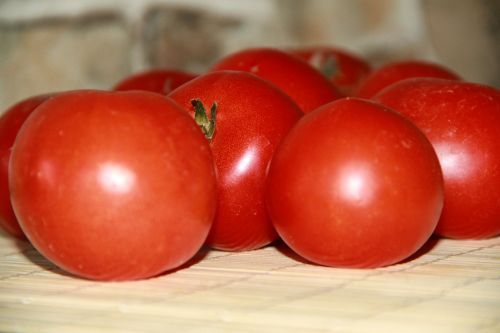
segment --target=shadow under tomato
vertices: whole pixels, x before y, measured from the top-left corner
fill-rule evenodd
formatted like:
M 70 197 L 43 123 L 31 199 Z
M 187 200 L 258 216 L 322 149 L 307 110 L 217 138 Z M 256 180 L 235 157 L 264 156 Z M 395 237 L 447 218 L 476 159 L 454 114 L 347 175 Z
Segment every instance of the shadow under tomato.
M 161 273 L 157 275 L 150 277 L 152 278 L 170 275 L 181 270 L 187 269 L 192 266 L 200 262 L 207 256 L 211 249 L 206 246 L 203 246 L 194 256 L 185 263 L 180 266 L 170 270 Z
M 29 261 L 43 270 L 52 272 L 64 276 L 69 277 L 73 277 L 75 276 L 63 270 L 44 257 L 41 253 L 36 250 L 28 240 L 24 241 L 24 240 L 15 239 L 16 245 L 19 250 Z
M 8 238 L 13 241 L 15 246 L 20 254 L 24 256 L 33 264 L 44 270 L 50 271 L 67 276 L 71 275 L 63 271 L 58 267 L 52 263 L 48 260 L 35 249 L 28 239 L 20 239 L 11 235 L 7 233 L 0 229 L 0 238 Z
M 62 276 L 92 281 L 92 279 L 89 279 L 72 274 L 60 268 L 47 259 L 39 252 L 27 241 L 16 239 L 15 242 L 18 249 L 29 261 L 43 270 L 52 272 Z M 182 265 L 178 267 L 141 280 L 146 280 L 171 274 L 187 268 L 200 262 L 208 255 L 210 249 L 203 247 L 192 258 Z
M 442 238 L 436 235 L 432 235 L 423 246 L 410 256 L 403 260 L 394 264 L 402 264 L 410 262 L 432 251 Z M 280 240 L 275 243 L 276 249 L 281 253 L 291 259 L 298 262 L 305 264 L 317 266 L 324 266 L 307 260 L 296 253 L 281 240 Z
M 285 242 L 281 240 L 277 240 L 273 244 L 280 253 L 289 258 L 300 263 L 305 264 L 311 265 L 320 266 L 302 257 L 293 251 Z
M 410 256 L 403 260 L 397 263 L 398 264 L 402 264 L 410 262 L 418 258 L 423 256 L 432 251 L 442 238 L 441 237 L 436 235 L 432 235 L 421 248 L 420 248 L 414 253 Z

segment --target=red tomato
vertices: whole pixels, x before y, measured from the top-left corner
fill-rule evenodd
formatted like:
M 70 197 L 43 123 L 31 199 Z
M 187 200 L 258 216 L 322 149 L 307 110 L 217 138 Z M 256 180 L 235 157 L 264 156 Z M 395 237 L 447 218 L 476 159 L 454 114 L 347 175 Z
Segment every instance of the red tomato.
M 355 95 L 358 97 L 371 98 L 386 87 L 396 82 L 409 78 L 423 77 L 438 78 L 454 80 L 460 80 L 459 76 L 448 69 L 437 64 L 421 61 L 404 61 L 402 62 L 396 62 L 387 64 L 372 72 L 361 84 Z
M 289 97 L 267 82 L 247 73 L 232 71 L 219 71 L 200 76 L 172 92 L 169 96 L 194 115 L 193 99 L 198 99 L 207 107 L 217 104 L 217 111 L 215 132 L 210 143 L 214 157 L 218 176 L 218 207 L 213 227 L 208 238 L 208 244 L 215 248 L 234 251 L 255 249 L 270 243 L 278 237 L 268 217 L 264 201 L 265 183 L 268 165 L 277 145 L 301 115 L 300 110 Z
M 304 112 L 309 112 L 321 105 L 325 104 L 341 97 L 341 95 L 334 85 L 318 71 L 304 61 L 284 52 L 277 50 L 265 48 L 247 49 L 230 55 L 218 62 L 212 69 L 212 71 L 221 70 L 238 70 L 252 73 L 274 84 L 291 97 Z
M 35 109 L 52 95 L 48 94 L 31 97 L 17 103 L 9 108 L 5 112 L 0 118 L 0 226 L 10 234 L 20 239 L 25 239 L 25 235 L 19 225 L 11 205 L 9 188 L 8 183 L 8 166 L 10 158 L 11 150 L 18 132 L 20 128 L 26 119 L 32 112 Z
M 357 56 L 346 51 L 331 47 L 309 47 L 290 51 L 290 53 L 306 61 L 321 72 L 334 83 L 337 88 L 346 96 L 353 95 L 360 82 L 370 73 L 371 67 L 367 61 Z
M 359 99 L 346 98 L 328 104 L 303 117 L 284 139 L 274 156 L 268 176 L 267 199 L 270 216 L 280 236 L 296 253 L 313 262 L 324 265 L 342 267 L 378 267 L 392 264 L 407 258 L 423 245 L 431 235 L 438 221 L 443 204 L 443 183 L 439 162 L 431 145 L 424 135 L 409 121 L 392 111 L 374 103 Z
M 14 210 L 27 237 L 43 255 L 60 267 L 78 276 L 101 280 L 130 280 L 150 277 L 182 265 L 196 253 L 205 240 L 211 225 L 216 206 L 215 173 L 209 145 L 191 118 L 177 104 L 162 96 L 147 92 L 124 92 L 76 91 L 58 95 L 42 104 L 27 120 L 18 134 L 11 157 L 9 179 Z
M 118 83 L 113 89 L 116 91 L 140 90 L 153 92 L 166 95 L 179 86 L 196 77 L 196 75 L 194 74 L 176 70 L 169 70 L 157 69 L 134 74 Z
M 442 216 L 436 230 L 437 234 L 452 238 L 485 238 L 500 235 L 500 198 L 497 193 L 500 185 L 500 91 L 494 88 L 471 83 L 432 79 L 409 79 L 393 85 L 374 97 L 377 101 L 392 108 L 406 116 L 422 129 L 432 143 L 438 155 L 443 170 L 445 190 L 445 204 Z

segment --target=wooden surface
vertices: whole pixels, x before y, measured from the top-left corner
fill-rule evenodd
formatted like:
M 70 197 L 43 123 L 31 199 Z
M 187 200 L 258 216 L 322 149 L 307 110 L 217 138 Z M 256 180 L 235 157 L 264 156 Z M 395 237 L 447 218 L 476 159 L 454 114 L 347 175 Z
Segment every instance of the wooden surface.
M 500 333 L 500 238 L 478 241 L 431 240 L 420 253 L 407 262 L 382 269 L 370 270 L 352 270 L 321 267 L 303 263 L 282 245 L 245 253 L 229 253 L 214 251 L 201 253 L 187 268 L 145 281 L 115 283 L 93 282 L 68 276 L 45 260 L 27 243 L 15 241 L 0 233 L 0 332 L 76 332 L 283 332 L 405 332 Z

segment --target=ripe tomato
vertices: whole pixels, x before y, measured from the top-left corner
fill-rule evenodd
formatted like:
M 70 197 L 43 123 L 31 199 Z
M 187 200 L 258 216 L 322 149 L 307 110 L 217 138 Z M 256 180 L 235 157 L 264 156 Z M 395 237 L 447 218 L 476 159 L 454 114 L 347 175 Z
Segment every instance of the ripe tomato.
M 10 107 L 0 118 L 0 227 L 12 235 L 20 239 L 25 239 L 25 236 L 18 223 L 11 205 L 9 188 L 8 183 L 8 167 L 12 146 L 19 130 L 28 116 L 42 103 L 53 95 L 48 94 L 44 95 L 34 96 L 21 101 Z
M 409 78 L 423 77 L 438 78 L 454 80 L 460 80 L 460 77 L 452 71 L 437 64 L 421 61 L 404 61 L 402 62 L 398 62 L 390 63 L 375 70 L 360 84 L 359 88 L 355 94 L 358 97 L 367 98 L 371 98 L 386 87 L 396 82 Z
M 237 70 L 249 72 L 271 82 L 290 96 L 305 113 L 309 112 L 321 105 L 342 97 L 335 86 L 318 71 L 304 61 L 284 52 L 278 50 L 266 48 L 259 48 L 257 49 L 248 49 L 232 54 L 221 60 L 212 68 L 212 71 L 223 70 Z
M 233 71 L 219 71 L 200 76 L 173 91 L 169 96 L 194 115 L 193 99 L 199 100 L 208 107 L 216 103 L 216 123 L 215 132 L 210 143 L 214 157 L 218 176 L 218 205 L 214 224 L 208 238 L 208 244 L 217 249 L 236 251 L 256 249 L 270 243 L 278 237 L 268 217 L 264 201 L 265 185 L 268 166 L 274 151 L 279 142 L 301 116 L 300 110 L 289 97 L 269 83 L 251 74 Z
M 27 237 L 43 255 L 60 267 L 78 276 L 101 280 L 128 280 L 150 277 L 179 266 L 192 257 L 202 245 L 211 226 L 216 206 L 215 173 L 209 145 L 191 118 L 177 105 L 165 97 L 147 92 L 120 92 L 76 91 L 58 95 L 42 104 L 27 120 L 18 134 L 11 157 L 9 179 L 14 210 Z
M 311 65 L 316 68 L 332 81 L 335 85 L 344 95 L 349 96 L 353 95 L 360 82 L 370 73 L 371 67 L 367 61 L 349 52 L 335 48 L 334 47 L 313 47 L 291 50 L 290 53 L 306 61 Z
M 431 145 L 422 132 L 402 116 L 377 104 L 360 99 L 346 98 L 328 104 L 303 117 L 284 139 L 274 156 L 268 176 L 267 199 L 270 216 L 280 236 L 297 253 L 310 261 L 324 265 L 342 267 L 378 267 L 392 264 L 407 258 L 423 245 L 431 235 L 438 221 L 443 204 L 443 183 L 439 162 Z
M 157 69 L 134 74 L 120 82 L 113 88 L 116 91 L 140 90 L 153 92 L 166 95 L 179 86 L 196 77 L 195 74 L 185 72 L 177 70 Z
M 445 190 L 445 205 L 436 233 L 443 236 L 453 238 L 486 238 L 500 234 L 500 198 L 497 193 L 500 186 L 500 93 L 497 89 L 477 84 L 434 79 L 410 79 L 392 85 L 375 97 L 377 101 L 392 108 L 412 120 L 427 136 L 432 143 L 438 155 L 443 170 Z

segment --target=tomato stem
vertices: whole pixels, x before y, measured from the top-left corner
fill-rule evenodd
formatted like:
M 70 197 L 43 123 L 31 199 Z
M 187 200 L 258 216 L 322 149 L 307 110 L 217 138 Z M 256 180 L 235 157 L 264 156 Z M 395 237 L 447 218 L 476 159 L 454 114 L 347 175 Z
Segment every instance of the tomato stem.
M 325 61 L 320 67 L 320 72 L 325 76 L 330 79 L 332 77 L 337 73 L 338 69 L 337 62 L 334 56 L 328 56 L 325 60 Z
M 213 102 L 210 112 L 210 120 L 208 117 L 204 106 L 200 99 L 192 99 L 191 103 L 195 110 L 195 118 L 194 116 L 195 121 L 199 126 L 207 139 L 211 141 L 215 133 L 216 123 L 216 115 L 217 103 Z

